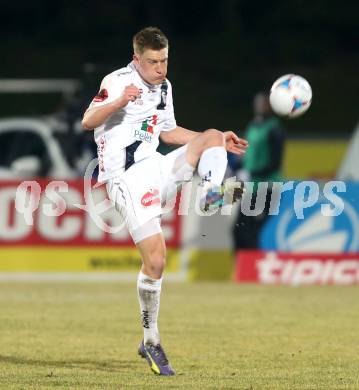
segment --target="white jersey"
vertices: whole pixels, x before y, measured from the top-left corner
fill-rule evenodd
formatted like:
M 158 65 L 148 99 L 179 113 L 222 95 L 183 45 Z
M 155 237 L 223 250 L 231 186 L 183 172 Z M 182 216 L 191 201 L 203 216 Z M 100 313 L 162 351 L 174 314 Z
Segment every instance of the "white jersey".
M 173 129 L 177 126 L 174 114 L 171 83 L 166 79 L 161 85 L 150 85 L 143 80 L 137 71 L 132 61 L 128 66 L 115 71 L 104 78 L 101 84 L 100 90 L 91 103 L 89 108 L 104 105 L 120 97 L 125 87 L 134 84 L 140 91 L 140 95 L 134 102 L 130 102 L 123 108 L 111 115 L 102 125 L 95 129 L 94 135 L 98 149 L 99 171 L 98 181 L 103 182 L 120 175 L 134 163 L 155 154 L 159 143 L 159 136 L 162 131 L 168 131 Z

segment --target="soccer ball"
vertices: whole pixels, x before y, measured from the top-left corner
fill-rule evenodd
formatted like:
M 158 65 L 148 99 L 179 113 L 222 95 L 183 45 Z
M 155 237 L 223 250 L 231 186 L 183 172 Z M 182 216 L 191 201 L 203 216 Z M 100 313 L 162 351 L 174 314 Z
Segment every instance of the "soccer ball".
M 272 86 L 270 92 L 270 104 L 273 110 L 276 114 L 290 118 L 298 117 L 308 110 L 311 104 L 312 98 L 312 90 L 310 85 L 303 77 L 292 74 L 287 74 L 277 79 Z

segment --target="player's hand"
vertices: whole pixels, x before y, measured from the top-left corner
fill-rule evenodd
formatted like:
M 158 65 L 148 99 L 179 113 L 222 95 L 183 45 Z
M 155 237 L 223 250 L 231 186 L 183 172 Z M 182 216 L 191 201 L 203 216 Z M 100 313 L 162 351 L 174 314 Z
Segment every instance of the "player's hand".
M 226 150 L 235 154 L 241 155 L 245 153 L 248 146 L 248 142 L 244 139 L 238 137 L 234 132 L 230 131 L 229 131 L 224 132 L 224 133 L 226 145 Z
M 129 84 L 131 85 L 125 87 L 120 99 L 126 106 L 130 101 L 134 102 L 140 95 L 140 92 L 138 88 L 133 84 Z

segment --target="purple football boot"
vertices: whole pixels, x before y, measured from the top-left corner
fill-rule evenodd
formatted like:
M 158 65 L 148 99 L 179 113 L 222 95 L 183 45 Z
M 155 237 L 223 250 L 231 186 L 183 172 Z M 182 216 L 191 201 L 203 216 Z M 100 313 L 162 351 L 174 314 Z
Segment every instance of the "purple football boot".
M 218 187 L 210 187 L 207 191 L 201 203 L 201 209 L 206 212 L 218 209 L 223 206 L 235 203 L 241 199 L 245 190 L 243 182 L 235 183 L 237 182 L 227 182 Z
M 141 357 L 146 359 L 152 371 L 156 374 L 166 376 L 170 376 L 175 375 L 175 371 L 172 369 L 164 351 L 160 344 L 156 345 L 151 344 L 147 345 L 142 341 L 138 349 L 138 353 Z

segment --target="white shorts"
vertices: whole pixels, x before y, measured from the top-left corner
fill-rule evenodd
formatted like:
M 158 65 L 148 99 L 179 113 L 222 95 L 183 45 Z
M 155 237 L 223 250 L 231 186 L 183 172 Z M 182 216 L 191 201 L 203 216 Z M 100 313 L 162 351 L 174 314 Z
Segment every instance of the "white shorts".
M 134 164 L 117 178 L 110 179 L 107 183 L 107 191 L 110 199 L 114 204 L 116 209 L 121 215 L 135 243 L 136 243 L 150 236 L 162 232 L 159 217 L 165 212 L 164 207 L 169 210 L 174 204 L 178 189 L 183 183 L 191 180 L 193 175 L 194 168 L 189 165 L 186 160 L 186 156 L 187 144 L 164 156 L 159 153 L 138 162 Z

